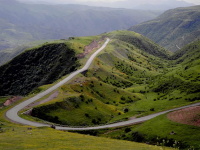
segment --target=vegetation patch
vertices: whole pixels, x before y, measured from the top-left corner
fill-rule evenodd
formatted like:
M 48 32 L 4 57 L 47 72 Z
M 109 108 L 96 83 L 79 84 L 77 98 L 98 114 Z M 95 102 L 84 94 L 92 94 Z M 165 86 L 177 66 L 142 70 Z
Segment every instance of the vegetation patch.
M 37 117 L 61 124 L 77 126 L 86 126 L 110 123 L 126 120 L 134 116 L 138 117 L 185 105 L 199 101 L 199 82 L 198 78 L 199 74 L 199 63 L 196 62 L 192 64 L 188 62 L 177 63 L 178 58 L 175 60 L 168 60 L 152 55 L 145 51 L 140 49 L 131 42 L 126 42 L 126 40 L 122 38 L 127 36 L 136 38 L 141 36 L 132 32 L 122 31 L 117 31 L 109 33 L 103 34 L 103 36 L 109 36 L 114 35 L 114 37 L 120 36 L 122 39 L 113 39 L 106 48 L 95 60 L 91 67 L 76 78 L 71 83 L 60 88 L 59 96 L 52 101 L 34 108 L 33 111 Z M 80 40 L 83 45 L 92 40 L 89 38 L 75 38 L 68 44 L 77 48 L 76 43 Z M 199 51 L 195 49 L 187 50 L 191 57 L 195 54 L 191 51 Z M 82 95 L 86 100 L 81 100 Z M 193 61 L 197 61 L 195 57 Z M 79 51 L 79 54 L 84 52 Z M 191 67 L 186 67 L 190 64 Z M 198 42 L 192 44 L 198 44 Z
M 165 146 L 170 147 L 177 149 L 189 150 L 187 149 L 197 150 L 200 148 L 199 145 L 199 139 L 200 135 L 198 134 L 199 128 L 199 127 L 192 126 L 188 125 L 184 125 L 168 120 L 166 115 L 162 115 L 162 116 L 157 117 L 148 121 L 144 123 L 127 127 L 100 130 L 78 131 L 76 132 L 83 134 L 88 134 L 103 137 L 118 139 L 123 140 L 133 141 L 151 144 L 161 146 L 165 149 L 164 145 Z M 191 133 L 195 133 L 196 134 L 191 134 Z
M 0 95 L 25 95 L 29 93 L 33 90 L 42 85 L 48 84 L 52 83 L 60 78 L 65 75 L 77 69 L 79 65 L 76 58 L 75 53 L 72 49 L 68 48 L 66 44 L 62 43 L 57 44 L 48 44 L 39 48 L 27 51 L 18 56 L 9 63 L 5 64 L 5 65 L 0 67 L 0 73 L 1 71 L 0 80 Z

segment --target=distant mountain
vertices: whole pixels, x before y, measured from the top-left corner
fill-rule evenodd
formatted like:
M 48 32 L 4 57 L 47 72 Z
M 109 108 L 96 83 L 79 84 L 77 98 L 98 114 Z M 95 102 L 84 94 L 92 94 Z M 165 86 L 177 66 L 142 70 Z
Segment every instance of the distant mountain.
M 161 1 L 155 4 L 145 4 L 137 6 L 137 8 L 147 10 L 166 10 L 173 9 L 179 7 L 187 7 L 192 6 L 195 4 L 185 2 L 185 1 L 169 0 L 165 1 Z
M 131 27 L 129 30 L 137 32 L 142 34 L 146 36 L 167 49 L 172 51 L 176 51 L 186 45 L 200 38 L 200 6 L 192 6 L 194 7 L 179 8 L 167 11 L 155 19 L 150 21 L 145 22 L 141 24 Z
M 55 5 L 33 4 L 27 4 L 18 2 L 14 0 L 0 0 L 0 50 L 14 47 L 19 46 L 30 41 L 52 39 L 58 39 L 67 38 L 73 36 L 82 36 L 95 35 L 106 32 L 114 30 L 122 29 L 126 29 L 132 25 L 136 24 L 155 18 L 160 13 L 152 11 L 145 11 L 122 9 L 106 8 L 96 7 L 92 7 L 81 5 Z
M 94 6 L 110 7 L 119 8 L 137 9 L 150 10 L 166 10 L 179 7 L 184 7 L 193 6 L 194 4 L 183 1 L 177 0 L 160 0 L 155 2 L 155 0 L 149 0 L 144 2 L 144 0 L 139 1 L 137 0 L 131 0 L 115 1 L 111 2 L 95 1 L 90 1 L 90 3 L 89 3 L 86 1 L 80 2 L 82 1 L 52 1 L 54 0 L 48 1 L 50 0 L 36 1 L 32 0 L 32 1 L 29 0 L 28 2 L 34 3 L 45 4 L 56 4 L 60 3 L 65 4 L 80 4 Z M 18 0 L 26 3 L 27 3 L 27 0 Z

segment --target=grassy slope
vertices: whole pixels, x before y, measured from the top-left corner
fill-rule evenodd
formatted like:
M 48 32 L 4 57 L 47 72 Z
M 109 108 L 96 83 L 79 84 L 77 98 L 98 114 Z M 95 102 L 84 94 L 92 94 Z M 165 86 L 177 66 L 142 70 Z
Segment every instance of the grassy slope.
M 159 88 L 159 92 L 155 93 L 150 92 L 145 94 L 148 98 L 145 100 L 136 102 L 135 106 L 131 109 L 147 110 L 150 108 L 154 108 L 155 111 L 164 109 L 172 107 L 176 107 L 180 105 L 184 105 L 191 102 L 199 102 L 199 74 L 200 76 L 199 46 L 200 42 L 197 41 L 190 44 L 179 51 L 172 57 L 175 60 L 171 61 L 173 67 L 169 68 L 169 72 L 166 73 L 160 77 L 161 79 L 158 78 L 154 86 L 150 85 L 158 90 Z M 174 147 L 179 147 L 182 149 L 200 149 L 199 137 L 200 139 L 199 127 L 189 126 L 191 125 L 185 125 L 174 122 L 167 119 L 166 115 L 163 115 L 139 125 L 134 126 L 130 128 L 115 129 L 112 131 L 106 131 L 100 132 L 99 136 L 110 137 L 120 139 L 124 139 L 133 141 L 144 142 L 148 142 L 160 145 L 166 145 Z M 138 91 L 145 88 L 139 87 L 141 88 L 130 88 L 131 90 Z M 173 131 L 176 134 L 169 134 Z
M 29 48 L 34 47 L 38 45 L 42 45 L 41 44 L 46 42 L 51 40 L 39 40 L 41 41 L 27 42 L 22 45 L 21 43 L 21 45 L 14 48 L 11 48 L 3 50 L 0 51 L 0 66 L 6 63 L 11 60 L 15 57 L 20 54 L 24 51 Z
M 57 80 L 63 76 L 77 69 L 80 65 L 77 59 L 77 55 L 83 52 L 85 46 L 90 44 L 94 40 L 99 38 L 94 36 L 92 37 L 86 37 L 74 38 L 70 40 L 60 40 L 51 42 L 47 42 L 43 44 L 36 47 L 27 49 L 22 53 L 16 57 L 11 61 L 0 67 L 1 72 L 0 79 L 0 88 L 1 90 L 0 95 L 25 95 L 29 93 L 34 90 L 41 85 L 50 84 Z M 15 74 L 14 77 L 11 75 Z
M 107 137 L 118 139 L 122 139 L 132 141 L 143 142 L 147 142 L 152 144 L 163 145 L 172 147 L 176 148 L 185 149 L 193 148 L 196 150 L 200 149 L 199 140 L 200 136 L 199 131 L 199 127 L 192 126 L 188 125 L 185 125 L 170 121 L 166 116 L 167 115 L 164 115 L 157 117 L 146 122 L 142 124 L 133 126 L 131 127 L 127 127 L 119 129 L 115 129 L 108 131 L 102 131 L 98 133 L 100 135 L 98 136 Z M 176 134 L 169 134 L 173 132 Z
M 199 6 L 192 6 L 194 7 L 178 8 L 170 10 L 167 11 L 160 16 L 153 20 L 143 23 L 139 25 L 133 26 L 130 30 L 140 33 L 166 48 L 172 51 L 174 51 L 178 50 L 178 47 L 182 48 L 184 46 L 199 38 L 200 36 L 199 32 L 200 34 L 199 25 L 200 25 L 199 18 L 200 11 L 199 10 Z
M 89 125 L 100 124 L 108 122 L 112 122 L 121 119 L 126 118 L 126 116 L 122 117 L 121 116 L 126 108 L 132 106 L 135 102 L 144 98 L 144 96 L 140 93 L 133 93 L 124 89 L 131 86 L 135 83 L 132 82 L 144 83 L 145 77 L 152 77 L 158 74 L 155 70 L 159 64 L 157 64 L 159 59 L 153 56 L 149 57 L 140 50 L 132 45 L 123 42 L 121 43 L 127 50 L 124 51 L 120 46 L 116 53 L 114 49 L 118 44 L 119 40 L 114 40 L 111 44 L 106 50 L 107 51 L 98 57 L 100 58 L 96 60 L 93 67 L 84 74 L 78 77 L 81 79 L 81 83 L 75 83 L 74 81 L 72 85 L 66 85 L 62 87 L 60 91 L 61 95 L 56 99 L 60 102 L 55 104 L 55 103 L 48 106 L 44 106 L 40 108 L 34 108 L 34 115 L 42 118 L 50 118 L 47 120 L 52 120 L 57 123 L 65 124 L 70 125 Z M 126 58 L 132 59 L 134 55 L 138 55 L 137 63 L 132 63 Z M 67 98 L 71 96 L 76 96 L 77 101 L 72 101 Z M 82 94 L 86 97 L 84 101 L 81 101 L 79 96 Z M 128 77 L 134 73 L 137 76 L 129 78 Z M 128 67 L 124 73 L 123 70 L 125 67 Z M 58 105 L 63 105 L 66 107 L 58 107 Z M 128 34 L 128 32 L 121 32 L 124 34 Z M 134 47 L 135 51 L 130 50 Z M 107 57 L 111 57 L 106 61 Z M 154 59 L 158 60 L 154 63 Z M 69 115 L 73 113 L 73 117 Z M 60 100 L 65 100 L 61 103 Z M 134 36 L 135 32 L 131 34 Z M 50 111 L 44 111 L 42 110 L 49 110 Z M 42 117 L 41 112 L 44 116 Z M 122 34 L 120 32 L 118 35 Z M 141 78 L 141 73 L 143 74 Z M 90 98 L 92 100 L 90 103 Z M 152 65 L 149 63 L 152 62 Z
M 174 61 L 170 61 L 148 54 L 149 52 L 145 52 L 130 42 L 124 42 L 124 40 L 119 40 L 119 38 L 126 36 L 126 39 L 130 39 L 139 37 L 141 36 L 133 32 L 121 31 L 106 34 L 114 39 L 112 41 L 108 46 L 98 57 L 89 70 L 76 78 L 71 84 L 61 87 L 59 91 L 60 95 L 53 101 L 47 106 L 39 107 L 35 108 L 36 112 L 35 116 L 40 116 L 41 118 L 50 118 L 48 120 L 63 124 L 79 126 L 82 125 L 93 125 L 125 120 L 133 116 L 141 116 L 189 104 L 192 102 L 198 102 L 199 100 L 198 94 L 199 84 L 198 80 L 194 81 L 185 79 L 193 72 L 194 78 L 198 78 L 199 75 L 198 64 L 190 68 L 189 67 L 185 76 L 181 76 L 186 72 L 184 64 L 178 64 Z M 161 57 L 165 54 L 162 49 L 160 49 Z M 84 96 L 86 100 L 81 100 L 80 95 Z M 73 97 L 75 96 L 75 101 L 69 99 L 69 97 Z M 77 117 L 72 117 L 71 114 L 75 115 Z M 148 50 L 148 47 L 144 49 Z M 43 114 L 43 117 L 39 115 Z M 63 107 L 58 107 L 63 105 Z
M 110 150 L 114 148 L 114 149 L 118 149 L 122 150 L 125 149 L 150 150 L 159 150 L 160 148 L 161 147 L 152 146 L 144 144 L 141 144 L 133 142 L 114 140 L 107 138 L 100 138 L 92 136 L 76 134 L 77 133 L 71 133 L 60 131 L 45 127 L 43 128 L 31 128 L 28 126 L 17 125 L 6 120 L 4 116 L 5 111 L 9 109 L 9 107 L 5 107 L 0 109 L 0 149 L 9 150 L 13 150 L 13 148 L 17 150 L 28 149 L 32 150 L 45 149 L 54 149 L 58 150 L 63 149 L 75 150 L 73 149 L 90 150 L 88 149 L 97 150 L 103 150 L 105 149 Z M 0 101 L 4 102 L 5 98 L 4 98 L 0 98 Z M 170 150 L 170 148 L 166 148 L 167 150 L 169 149 Z M 14 106 L 16 103 L 12 105 Z
M 113 122 L 127 119 L 132 116 L 145 115 L 163 110 L 188 104 L 192 102 L 198 102 L 199 100 L 198 96 L 199 92 L 194 90 L 192 87 L 199 84 L 199 80 L 193 81 L 192 80 L 186 81 L 192 75 L 196 79 L 199 75 L 199 60 L 194 59 L 193 61 L 188 61 L 177 64 L 177 60 L 170 61 L 150 55 L 146 52 L 142 51 L 130 43 L 122 41 L 114 37 L 116 36 L 127 35 L 130 39 L 135 33 L 124 32 L 120 31 L 121 32 L 112 32 L 115 34 L 108 34 L 112 39 L 111 43 L 108 46 L 98 57 L 88 71 L 80 75 L 68 84 L 65 85 L 59 88 L 59 96 L 51 102 L 47 103 L 45 107 L 50 108 L 51 104 L 54 108 L 58 104 L 65 107 L 56 107 L 56 109 L 50 109 L 50 111 L 42 111 L 44 114 L 54 118 L 53 119 L 61 121 L 70 125 L 74 125 L 78 126 L 83 125 L 90 125 L 101 124 L 107 122 Z M 88 44 L 90 40 L 85 40 L 81 38 L 79 39 L 75 39 L 70 45 L 78 48 L 77 43 L 83 43 Z M 187 63 L 185 62 L 189 62 L 191 67 L 187 67 L 187 73 L 183 77 Z M 71 101 L 70 98 L 75 97 L 76 101 Z M 41 109 L 44 105 L 37 107 L 36 110 Z M 81 95 L 83 95 L 85 99 L 81 100 Z M 169 84 L 169 86 L 161 86 L 164 84 Z M 198 54 L 193 56 L 198 57 Z

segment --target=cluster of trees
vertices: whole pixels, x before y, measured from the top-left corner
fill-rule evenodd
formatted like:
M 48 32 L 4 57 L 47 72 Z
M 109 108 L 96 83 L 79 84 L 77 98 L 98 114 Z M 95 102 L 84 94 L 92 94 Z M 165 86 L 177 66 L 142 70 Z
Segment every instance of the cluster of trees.
M 116 68 L 126 74 L 131 76 L 137 71 L 139 70 L 131 65 L 129 65 L 124 62 L 120 62 L 118 61 L 115 65 Z
M 48 84 L 52 83 L 57 80 L 61 77 L 75 70 L 79 65 L 74 50 L 70 49 L 66 44 L 62 43 L 56 44 L 48 44 L 41 47 L 26 51 L 12 60 L 12 61 L 0 67 L 0 95 L 4 96 L 5 95 L 25 95 L 29 93 L 33 90 L 42 85 Z
M 125 88 L 129 87 L 133 85 L 133 83 L 127 81 L 119 80 L 112 80 L 111 78 L 111 81 L 108 77 L 103 81 L 106 83 L 113 85 L 113 86 L 121 88 Z

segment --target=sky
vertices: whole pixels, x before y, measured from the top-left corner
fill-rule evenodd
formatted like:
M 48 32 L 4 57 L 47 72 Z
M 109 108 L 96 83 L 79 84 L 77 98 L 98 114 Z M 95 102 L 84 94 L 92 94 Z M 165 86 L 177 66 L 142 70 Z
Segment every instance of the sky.
M 20 0 L 23 1 L 29 2 L 27 1 L 36 2 L 41 1 L 51 3 L 68 3 L 66 4 L 73 3 L 80 4 L 89 2 L 92 3 L 90 2 L 95 3 L 110 3 L 122 1 L 128 1 L 126 0 Z M 152 4 L 159 3 L 163 1 L 169 1 L 167 0 L 138 0 L 140 1 L 136 0 L 132 0 L 130 1 L 135 1 L 136 4 L 146 4 L 144 3 Z M 186 1 L 186 2 L 195 4 L 200 5 L 200 0 L 177 0 L 180 1 Z

